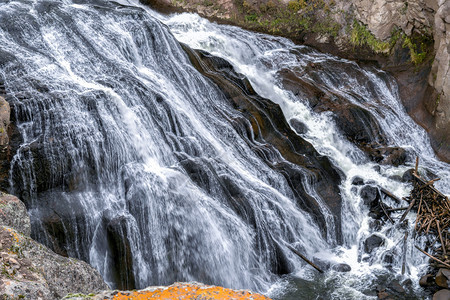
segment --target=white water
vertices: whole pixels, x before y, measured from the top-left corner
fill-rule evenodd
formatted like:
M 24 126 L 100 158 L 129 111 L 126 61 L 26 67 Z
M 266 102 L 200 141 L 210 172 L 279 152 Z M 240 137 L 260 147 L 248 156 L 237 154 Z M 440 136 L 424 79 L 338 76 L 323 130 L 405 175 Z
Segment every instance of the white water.
M 277 260 L 272 235 L 282 242 L 293 243 L 305 253 L 327 260 L 348 263 L 353 268 L 349 274 L 341 274 L 331 271 L 318 280 L 313 270 L 281 244 L 281 249 L 297 277 L 310 282 L 321 281 L 326 289 L 333 286 L 332 297 L 360 299 L 383 269 L 381 262 L 384 252 L 396 247 L 404 232 L 385 225 L 380 233 L 390 241 L 366 262 L 358 261 L 358 246 L 369 232 L 367 209 L 360 202 L 358 190 L 352 190 L 352 178 L 357 175 L 384 187 L 401 197 L 408 194 L 409 186 L 389 179 L 390 175 L 399 175 L 412 166 L 412 160 L 402 167 L 382 166 L 378 173 L 360 151 L 341 136 L 328 113 L 317 114 L 290 92 L 283 90 L 276 73 L 284 67 L 300 73 L 311 63 L 326 65 L 329 71 L 305 79 L 370 110 L 379 121 L 391 144 L 409 149 L 411 157 L 420 156 L 423 165 L 443 179 L 436 185 L 446 193 L 450 193 L 449 166 L 435 159 L 425 132 L 408 117 L 399 103 L 395 82 L 381 71 L 361 68 L 354 63 L 297 46 L 285 39 L 252 33 L 234 27 L 212 24 L 191 13 L 165 17 L 138 5 L 134 7 L 92 2 L 12 1 L 0 4 L 0 53 L 3 60 L 0 71 L 16 114 L 23 142 L 12 162 L 11 175 L 11 191 L 28 200 L 36 238 L 52 245 L 44 219 L 55 214 L 65 216 L 65 236 L 62 244 L 69 255 L 88 260 L 111 283 L 115 280 L 112 267 L 115 263 L 108 242 L 108 229 L 115 224 L 122 224 L 131 248 L 133 271 L 137 287 L 193 280 L 236 288 L 251 288 L 277 296 L 282 295 L 285 281 L 271 271 Z M 326 155 L 346 176 L 340 187 L 343 202 L 342 215 L 344 245 L 335 249 L 331 231 L 325 240 L 312 218 L 299 207 L 285 177 L 267 166 L 249 147 L 223 116 L 223 112 L 239 117 L 218 88 L 194 69 L 172 34 L 180 41 L 226 59 L 241 73 L 248 77 L 257 92 L 281 106 L 286 119 L 300 119 L 309 129 L 303 136 L 322 154 Z M 415 282 L 425 258 L 414 250 L 411 242 L 408 257 L 409 275 Z M 203 185 L 193 180 L 185 165 L 201 170 Z M 237 197 L 245 206 L 237 211 L 232 205 Z M 390 274 L 399 274 L 400 262 L 396 262 Z M 36 153 L 41 153 L 46 159 L 41 164 Z M 39 182 L 39 175 L 49 181 L 47 185 Z M 314 186 L 304 186 L 314 195 Z M 323 203 L 322 212 L 327 215 L 327 207 Z M 168 25 L 168 29 L 160 24 L 157 19 Z M 352 68 L 351 76 L 345 68 Z

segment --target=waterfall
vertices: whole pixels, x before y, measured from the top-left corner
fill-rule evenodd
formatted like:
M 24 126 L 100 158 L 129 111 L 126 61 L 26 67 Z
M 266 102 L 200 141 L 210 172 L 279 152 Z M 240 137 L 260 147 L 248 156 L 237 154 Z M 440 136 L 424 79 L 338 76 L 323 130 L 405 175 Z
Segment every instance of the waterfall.
M 393 175 L 400 175 L 412 166 L 416 155 L 421 156 L 423 168 L 442 177 L 438 187 L 449 194 L 449 167 L 435 158 L 425 131 L 412 122 L 400 104 L 395 81 L 384 72 L 298 46 L 285 39 L 249 32 L 235 27 L 213 24 L 191 13 L 164 17 L 137 3 L 79 0 L 74 1 L 18 0 L 0 2 L 0 79 L 4 84 L 18 137 L 9 175 L 10 192 L 24 199 L 31 216 L 34 237 L 59 253 L 85 260 L 96 268 L 111 286 L 123 289 L 168 284 L 178 281 L 197 281 L 234 288 L 247 288 L 279 295 L 287 280 L 281 274 L 295 274 L 295 278 L 326 286 L 332 276 L 336 297 L 350 296 L 360 300 L 367 286 L 357 280 L 363 275 L 371 283 L 386 252 L 395 248 L 401 231 L 386 224 L 379 232 L 390 241 L 371 259 L 358 259 L 358 246 L 369 231 L 368 209 L 362 206 L 358 187 L 351 185 L 354 175 L 387 188 L 399 196 L 406 196 L 411 186 L 389 179 Z M 307 101 L 283 84 L 281 75 L 285 70 L 294 73 L 304 82 L 312 84 L 325 94 L 332 94 L 368 111 L 377 120 L 388 145 L 407 149 L 407 161 L 403 166 L 380 165 L 368 159 L 362 151 L 345 138 L 335 123 L 331 112 L 316 112 Z M 195 52 L 188 47 L 209 52 L 242 91 L 232 95 L 197 69 L 191 61 Z M 352 273 L 326 275 L 317 279 L 315 272 L 287 248 L 286 243 L 319 260 L 345 262 L 352 266 Z M 411 250 L 409 275 L 414 277 L 426 259 Z M 305 125 L 304 132 L 292 125 L 295 119 Z M 398 273 L 398 265 L 393 265 L 392 275 Z M 245 86 L 245 75 L 252 87 Z

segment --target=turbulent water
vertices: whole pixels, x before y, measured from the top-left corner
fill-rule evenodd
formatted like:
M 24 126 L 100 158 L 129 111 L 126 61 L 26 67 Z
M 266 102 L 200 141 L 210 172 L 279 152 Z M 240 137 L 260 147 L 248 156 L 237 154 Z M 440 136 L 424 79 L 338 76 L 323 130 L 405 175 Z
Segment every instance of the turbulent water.
M 60 253 L 86 260 L 98 270 L 109 284 L 123 289 L 183 281 L 197 281 L 234 288 L 250 288 L 280 299 L 299 298 L 351 299 L 374 298 L 374 286 L 382 281 L 413 279 L 407 294 L 420 293 L 416 285 L 418 273 L 427 260 L 409 244 L 407 259 L 408 273 L 400 276 L 400 261 L 392 263 L 389 270 L 382 266 L 385 254 L 399 252 L 404 230 L 385 224 L 378 233 L 389 241 L 369 257 L 360 250 L 361 243 L 369 233 L 368 208 L 362 205 L 358 188 L 351 184 L 354 175 L 384 187 L 401 197 L 408 194 L 410 185 L 390 179 L 412 167 L 416 156 L 421 158 L 421 171 L 437 174 L 443 179 L 435 185 L 446 193 L 450 193 L 449 166 L 435 158 L 425 131 L 409 118 L 400 103 L 395 82 L 390 76 L 376 69 L 359 67 L 356 63 L 323 54 L 283 39 L 245 31 L 235 27 L 213 24 L 190 13 L 165 17 L 137 4 L 95 1 L 0 1 L 0 73 L 20 137 L 19 146 L 11 162 L 10 191 L 26 201 L 33 223 L 33 236 Z M 256 154 L 254 147 L 267 147 L 256 139 L 250 144 L 232 122 L 246 115 L 233 106 L 221 88 L 198 72 L 194 67 L 179 42 L 225 59 L 240 73 L 247 77 L 258 94 L 279 105 L 287 121 L 298 120 L 307 126 L 299 135 L 308 141 L 338 169 L 343 180 L 335 184 L 342 199 L 341 216 L 335 218 L 307 171 L 300 168 L 302 187 L 317 203 L 327 228 L 306 208 L 302 206 L 288 176 L 271 165 L 274 160 L 297 168 L 274 149 L 267 158 Z M 401 146 L 409 152 L 406 164 L 399 167 L 384 165 L 379 167 L 340 133 L 330 112 L 316 113 L 305 100 L 283 86 L 280 73 L 286 69 L 296 73 L 305 81 L 367 109 L 377 119 L 389 146 Z M 327 272 L 320 276 L 290 251 L 287 243 L 319 261 L 346 263 L 353 267 L 350 273 Z M 337 230 L 341 217 L 342 245 L 338 245 L 341 233 Z M 316 71 L 305 71 L 313 63 Z M 400 205 L 385 199 L 392 206 Z

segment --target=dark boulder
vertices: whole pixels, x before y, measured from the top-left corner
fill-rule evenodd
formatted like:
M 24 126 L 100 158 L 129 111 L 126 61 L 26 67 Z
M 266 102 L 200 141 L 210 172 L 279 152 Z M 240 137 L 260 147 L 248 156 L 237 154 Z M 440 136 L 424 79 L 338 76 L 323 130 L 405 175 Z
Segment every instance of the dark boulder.
M 355 176 L 352 181 L 352 185 L 364 185 L 364 181 L 363 178 L 359 177 L 360 176 Z
M 382 145 L 376 144 L 372 144 L 365 147 L 365 152 L 368 153 L 370 159 L 373 161 L 383 165 L 389 165 L 398 166 L 404 164 L 408 157 L 406 152 L 403 148 L 397 147 L 387 147 Z
M 428 287 L 433 285 L 434 281 L 433 279 L 434 279 L 433 275 L 429 274 L 425 274 L 427 275 L 422 276 L 419 281 L 419 285 L 423 287 Z
M 389 284 L 388 288 L 398 294 L 404 295 L 405 291 L 404 287 L 400 284 L 398 280 L 394 280 Z
M 367 238 L 364 242 L 364 251 L 369 254 L 373 252 L 372 251 L 381 246 L 385 243 L 385 239 L 375 234 L 373 234 Z
M 132 250 L 130 242 L 128 226 L 128 220 L 124 215 L 113 219 L 107 224 L 107 235 L 108 243 L 116 264 L 111 264 L 114 280 L 117 284 L 117 288 L 123 290 L 135 289 L 135 279 L 133 269 L 133 261 Z
M 366 185 L 361 189 L 360 194 L 364 204 L 370 207 L 373 207 L 377 205 L 380 198 L 380 194 L 377 188 L 370 185 Z
M 410 182 L 412 181 L 414 177 L 413 174 L 415 170 L 414 169 L 410 169 L 405 172 L 404 173 L 402 176 L 402 181 L 405 182 Z
M 341 263 L 333 265 L 331 269 L 337 272 L 349 272 L 351 271 L 351 267 L 347 264 L 344 263 Z
M 436 275 L 435 280 L 437 285 L 443 288 L 448 288 L 449 286 L 449 282 L 448 282 L 450 278 L 450 270 L 448 269 L 441 268 Z
M 393 175 L 388 177 L 390 178 L 388 179 L 394 180 L 392 181 L 402 182 L 402 177 L 398 175 Z
M 307 132 L 308 131 L 308 127 L 302 122 L 297 119 L 291 119 L 289 122 L 289 123 L 294 130 L 299 134 L 303 134 Z

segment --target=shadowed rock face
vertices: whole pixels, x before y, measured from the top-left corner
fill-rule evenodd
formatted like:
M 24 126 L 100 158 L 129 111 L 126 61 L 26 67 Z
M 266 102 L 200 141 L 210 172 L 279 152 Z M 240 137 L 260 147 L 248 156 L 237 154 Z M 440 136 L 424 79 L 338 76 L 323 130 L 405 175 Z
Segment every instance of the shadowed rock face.
M 234 71 L 233 67 L 226 61 L 199 50 L 193 50 L 186 46 L 183 46 L 194 66 L 205 76 L 212 80 L 225 94 L 234 108 L 242 113 L 240 119 L 236 118 L 230 121 L 243 138 L 258 156 L 265 160 L 270 167 L 284 175 L 294 192 L 299 206 L 309 212 L 318 223 L 320 228 L 326 228 L 326 223 L 318 202 L 309 192 L 304 189 L 304 181 L 312 182 L 318 195 L 326 204 L 334 217 L 337 242 L 341 242 L 340 218 L 341 214 L 341 200 L 338 187 L 341 181 L 341 174 L 333 167 L 328 158 L 320 155 L 311 144 L 299 136 L 291 129 L 284 116 L 279 105 L 257 95 L 247 79 Z

